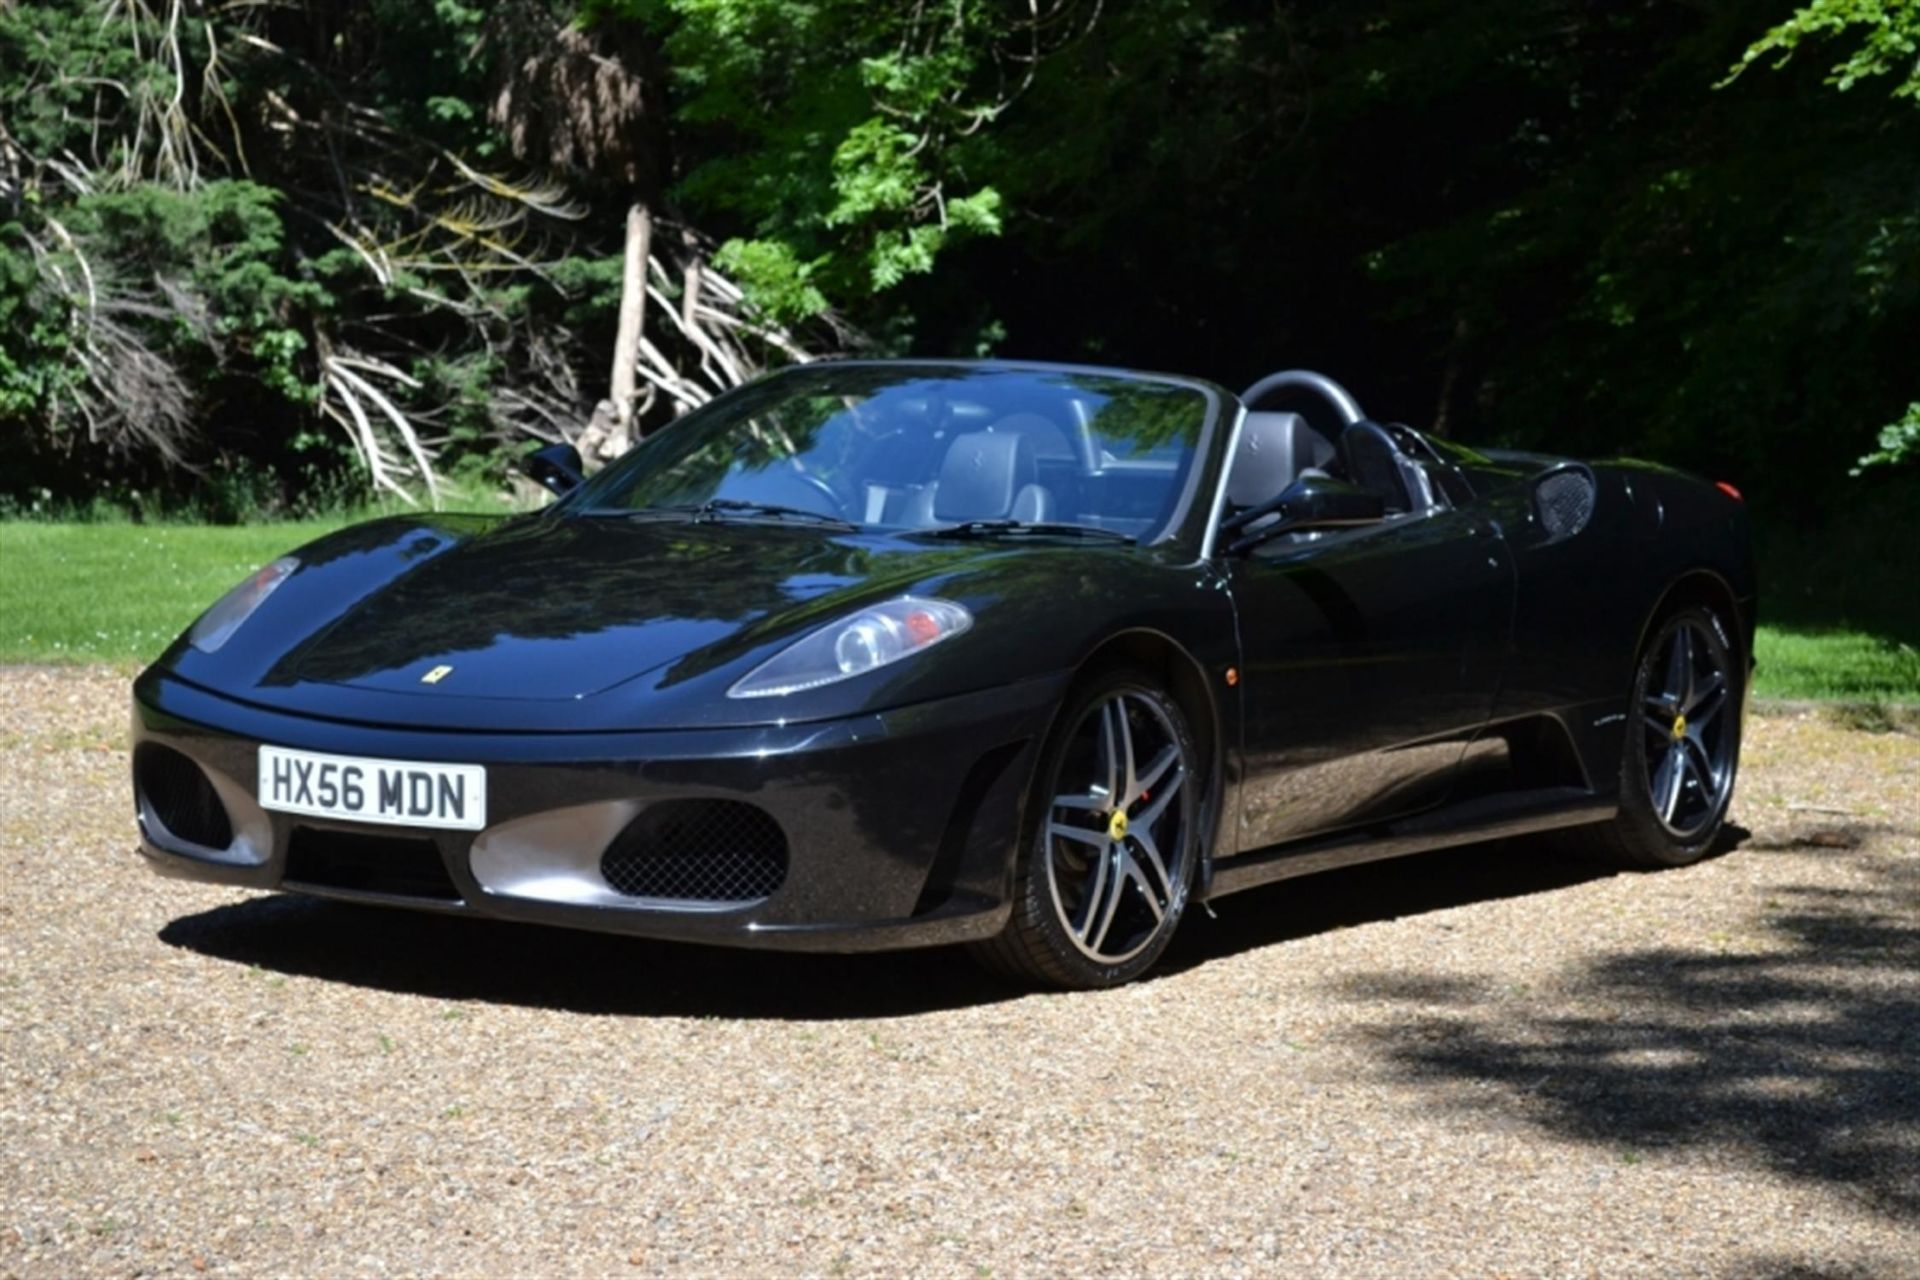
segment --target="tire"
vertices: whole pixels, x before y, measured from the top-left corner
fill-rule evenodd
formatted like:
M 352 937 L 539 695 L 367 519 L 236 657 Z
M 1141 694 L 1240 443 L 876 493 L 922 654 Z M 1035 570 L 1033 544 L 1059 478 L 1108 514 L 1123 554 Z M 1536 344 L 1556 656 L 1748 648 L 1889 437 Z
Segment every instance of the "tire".
M 983 965 L 1024 985 L 1096 990 L 1121 985 L 1145 973 L 1161 955 L 1186 910 L 1200 852 L 1201 819 L 1212 779 L 1201 776 L 1200 755 L 1184 713 L 1155 677 L 1138 667 L 1113 667 L 1094 672 L 1071 692 L 1036 767 L 1024 833 L 1014 869 L 1012 914 L 1004 933 L 970 948 Z
M 1567 832 L 1568 841 L 1579 853 L 1622 867 L 1641 869 L 1677 868 L 1699 860 L 1712 850 L 1723 826 L 1737 777 L 1746 670 L 1723 617 L 1706 607 L 1692 606 L 1668 614 L 1655 629 L 1635 668 L 1620 782 L 1620 811 L 1613 821 Z

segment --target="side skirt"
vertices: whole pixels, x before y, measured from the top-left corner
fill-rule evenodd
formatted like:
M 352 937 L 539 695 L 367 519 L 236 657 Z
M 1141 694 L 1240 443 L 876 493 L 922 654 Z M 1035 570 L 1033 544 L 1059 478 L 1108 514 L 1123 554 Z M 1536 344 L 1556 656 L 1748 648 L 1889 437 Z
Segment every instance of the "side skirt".
M 1216 863 L 1205 897 L 1209 900 L 1278 880 L 1359 864 L 1478 842 L 1610 820 L 1617 814 L 1618 804 L 1579 787 L 1552 787 L 1477 798 L 1367 829 L 1277 846 Z

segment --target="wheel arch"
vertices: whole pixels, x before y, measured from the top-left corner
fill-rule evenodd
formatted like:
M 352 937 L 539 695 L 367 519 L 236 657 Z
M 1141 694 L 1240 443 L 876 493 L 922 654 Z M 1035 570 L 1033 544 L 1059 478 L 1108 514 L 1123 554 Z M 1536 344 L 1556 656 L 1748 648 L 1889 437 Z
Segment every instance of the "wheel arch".
M 1727 579 L 1710 568 L 1696 567 L 1684 571 L 1669 584 L 1642 621 L 1631 658 L 1636 664 L 1644 653 L 1649 639 L 1662 621 L 1679 609 L 1694 605 L 1702 605 L 1722 616 L 1728 625 L 1729 639 L 1735 647 L 1737 658 L 1751 661 L 1750 640 L 1746 621 L 1741 615 L 1737 595 Z
M 1208 771 L 1215 772 L 1220 761 L 1220 714 L 1201 665 L 1183 646 L 1162 632 L 1137 627 L 1105 638 L 1084 656 L 1074 670 L 1072 683 L 1076 685 L 1095 669 L 1117 664 L 1135 665 L 1164 677 L 1167 689 L 1189 719 Z

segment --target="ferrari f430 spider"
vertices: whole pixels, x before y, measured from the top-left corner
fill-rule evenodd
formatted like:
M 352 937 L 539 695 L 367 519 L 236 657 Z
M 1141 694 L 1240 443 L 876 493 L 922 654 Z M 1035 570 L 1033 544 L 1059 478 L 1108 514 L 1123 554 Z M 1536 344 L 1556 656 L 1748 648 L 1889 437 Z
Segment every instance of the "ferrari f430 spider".
M 1099 368 L 995 362 L 849 361 L 804 365 L 768 376 L 689 414 L 588 479 L 567 445 L 535 454 L 529 468 L 558 500 L 524 516 L 405 515 L 344 529 L 267 565 L 214 605 L 135 683 L 132 772 L 144 854 L 166 875 L 430 910 L 742 946 L 852 950 L 960 943 L 1021 980 L 1076 988 L 1118 985 L 1153 966 L 1193 903 L 1306 872 L 1512 834 L 1558 830 L 1562 842 L 1634 867 L 1682 865 L 1712 848 L 1734 789 L 1756 604 L 1748 522 L 1737 492 L 1656 465 L 1472 449 L 1368 418 L 1346 389 L 1317 372 L 1282 371 L 1236 395 L 1200 380 Z

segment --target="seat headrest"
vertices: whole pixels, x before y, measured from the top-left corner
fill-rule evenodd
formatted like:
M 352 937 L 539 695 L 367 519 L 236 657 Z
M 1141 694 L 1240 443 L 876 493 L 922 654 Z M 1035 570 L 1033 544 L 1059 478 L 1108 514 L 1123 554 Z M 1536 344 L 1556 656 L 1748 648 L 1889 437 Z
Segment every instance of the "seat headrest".
M 1023 412 L 1009 415 L 996 421 L 989 429 L 996 434 L 1017 434 L 1026 438 L 1036 459 L 1073 459 L 1075 453 L 1067 433 L 1058 425 L 1046 417 L 1036 413 Z
M 1019 489 L 1034 482 L 1037 470 L 1025 435 L 978 432 L 956 436 L 943 461 L 935 494 L 933 517 L 942 521 L 1007 518 Z
M 1303 416 L 1288 412 L 1250 412 L 1246 414 L 1228 478 L 1228 500 L 1237 507 L 1251 507 L 1275 497 L 1297 478 L 1302 469 L 1322 466 L 1334 457 L 1333 446 L 1309 426 Z

